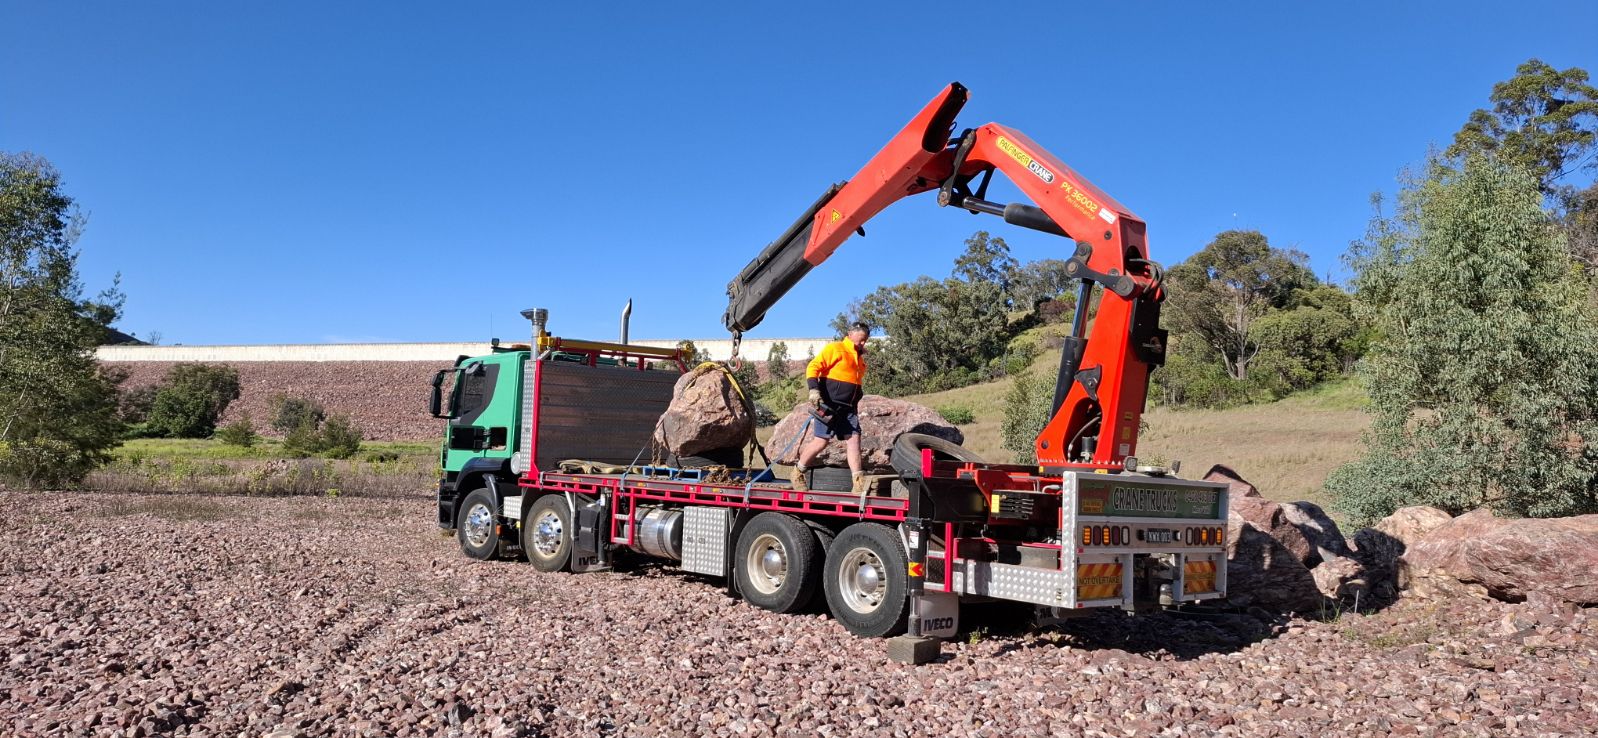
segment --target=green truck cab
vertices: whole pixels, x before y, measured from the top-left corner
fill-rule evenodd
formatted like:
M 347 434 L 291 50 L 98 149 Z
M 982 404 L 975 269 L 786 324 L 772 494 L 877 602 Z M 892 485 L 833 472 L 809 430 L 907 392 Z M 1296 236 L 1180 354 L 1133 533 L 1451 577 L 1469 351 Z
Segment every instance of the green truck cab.
M 453 529 L 457 494 L 487 485 L 497 486 L 515 479 L 510 463 L 518 445 L 518 433 L 521 423 L 524 370 L 531 356 L 530 348 L 502 348 L 495 346 L 489 355 L 459 357 L 452 368 L 439 370 L 434 376 L 429 408 L 433 416 L 447 421 L 439 459 L 443 472 L 438 489 L 439 525 Z M 450 388 L 446 402 L 444 391 L 446 384 Z

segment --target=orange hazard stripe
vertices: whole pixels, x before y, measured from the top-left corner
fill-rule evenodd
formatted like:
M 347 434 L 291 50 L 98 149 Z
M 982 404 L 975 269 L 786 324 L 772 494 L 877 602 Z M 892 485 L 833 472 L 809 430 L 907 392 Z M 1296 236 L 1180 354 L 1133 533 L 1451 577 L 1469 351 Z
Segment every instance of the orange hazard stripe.
M 1079 582 L 1091 582 L 1078 585 L 1077 600 L 1092 600 L 1118 598 L 1121 592 L 1121 579 L 1122 565 L 1118 563 L 1079 564 L 1077 570 Z M 1113 578 L 1114 582 L 1098 583 L 1104 578 Z

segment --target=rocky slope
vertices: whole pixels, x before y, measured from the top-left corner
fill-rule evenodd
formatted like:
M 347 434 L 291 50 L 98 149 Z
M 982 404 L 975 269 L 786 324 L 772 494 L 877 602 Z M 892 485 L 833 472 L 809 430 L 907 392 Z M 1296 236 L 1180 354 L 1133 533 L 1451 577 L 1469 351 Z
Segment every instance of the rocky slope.
M 1422 735 L 1582 735 L 1598 723 L 1598 610 L 1460 599 L 1402 602 L 1375 615 L 1344 613 L 1334 621 L 1260 620 L 1243 615 L 1125 618 L 1111 613 L 1040 633 L 1007 627 L 1004 609 L 965 622 L 975 633 L 945 648 L 945 661 L 918 668 L 889 663 L 882 642 L 856 639 L 825 616 L 778 616 L 729 598 L 716 583 L 649 565 L 592 575 L 541 575 L 524 563 L 471 563 L 432 526 L 432 500 L 270 499 L 0 493 L 0 503 L 13 511 L 0 525 L 0 735 L 39 735 L 883 736 Z

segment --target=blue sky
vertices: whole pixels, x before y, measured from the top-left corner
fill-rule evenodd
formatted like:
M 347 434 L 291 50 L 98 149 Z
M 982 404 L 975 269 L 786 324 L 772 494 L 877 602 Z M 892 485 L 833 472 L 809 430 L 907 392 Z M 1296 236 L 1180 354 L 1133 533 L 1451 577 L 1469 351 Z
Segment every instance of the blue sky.
M 95 290 L 120 271 L 128 298 L 123 328 L 173 344 L 475 339 L 524 335 L 521 307 L 548 306 L 557 333 L 611 339 L 623 301 L 635 298 L 634 337 L 720 336 L 725 282 L 831 183 L 849 177 L 922 105 L 952 79 L 972 89 L 960 127 L 998 121 L 1023 131 L 1148 221 L 1154 257 L 1175 264 L 1227 227 L 1260 228 L 1274 244 L 1308 251 L 1317 273 L 1340 275 L 1338 257 L 1366 228 L 1371 192 L 1395 190 L 1397 173 L 1449 138 L 1492 87 L 1528 57 L 1598 72 L 1598 5 L 1591 3 L 1123 3 L 1107 10 L 1080 3 L 566 3 L 0 3 L 0 150 L 30 150 L 53 160 L 90 220 L 81 243 L 84 281 Z M 944 277 L 965 236 L 982 227 L 1005 236 L 1020 259 L 1065 255 L 1064 241 L 936 207 L 929 194 L 894 205 L 777 305 L 752 336 L 817 336 L 852 297 L 922 274 Z

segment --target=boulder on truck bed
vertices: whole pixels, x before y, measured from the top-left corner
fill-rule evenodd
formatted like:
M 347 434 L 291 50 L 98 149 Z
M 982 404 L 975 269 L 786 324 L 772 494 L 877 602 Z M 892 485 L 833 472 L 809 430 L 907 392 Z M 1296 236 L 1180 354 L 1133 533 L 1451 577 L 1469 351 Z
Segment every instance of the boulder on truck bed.
M 694 456 L 720 449 L 738 448 L 747 445 L 754 435 L 755 421 L 748 404 L 739 394 L 728 374 L 717 365 L 705 365 L 684 374 L 675 384 L 672 399 L 666 411 L 659 418 L 653 436 L 656 446 L 678 456 Z
M 901 434 L 910 432 L 931 435 L 958 444 L 964 441 L 963 433 L 931 408 L 912 402 L 868 394 L 863 397 L 859 407 L 861 429 L 862 463 L 867 473 L 892 472 L 890 459 L 894 443 Z M 798 438 L 801 433 L 813 438 L 813 432 L 806 432 L 806 423 L 811 417 L 811 405 L 802 402 L 777 424 L 765 448 L 775 463 L 793 465 L 805 440 Z M 841 467 L 847 466 L 846 448 L 843 443 L 830 443 L 813 465 Z

